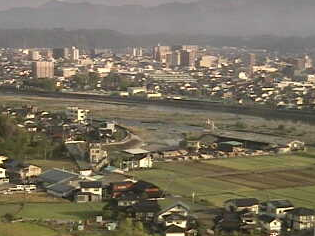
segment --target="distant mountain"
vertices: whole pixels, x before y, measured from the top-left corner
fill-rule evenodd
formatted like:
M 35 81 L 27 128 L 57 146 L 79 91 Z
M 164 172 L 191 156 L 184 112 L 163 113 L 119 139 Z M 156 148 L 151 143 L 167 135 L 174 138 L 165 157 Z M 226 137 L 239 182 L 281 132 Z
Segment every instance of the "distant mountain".
M 245 47 L 262 49 L 269 49 L 275 51 L 300 53 L 315 47 L 315 36 L 309 37 L 296 37 L 260 36 L 246 37 L 232 36 L 216 36 L 189 34 L 158 34 L 132 35 L 124 34 L 111 30 L 101 29 L 79 30 L 75 30 L 53 29 L 49 30 L 33 29 L 0 29 L 0 48 L 43 48 L 66 47 L 76 46 L 80 48 L 88 49 L 95 48 L 113 48 L 139 46 L 152 46 L 160 44 L 165 45 L 193 44 L 202 45 L 211 45 L 215 47 L 229 46 L 234 47 Z
M 0 12 L 0 28 L 55 28 L 78 29 L 95 29 L 99 28 L 112 29 L 122 32 L 132 34 L 173 33 L 203 34 L 222 35 L 253 35 L 264 34 L 287 35 L 311 35 L 315 34 L 315 29 L 313 25 L 315 21 L 315 7 L 314 0 L 206 0 L 202 0 L 192 3 L 169 3 L 151 7 L 145 7 L 138 5 L 116 6 L 106 6 L 101 4 L 85 3 L 72 3 L 61 1 L 51 1 L 37 8 L 16 8 L 9 10 Z M 38 0 L 26 0 L 35 2 Z

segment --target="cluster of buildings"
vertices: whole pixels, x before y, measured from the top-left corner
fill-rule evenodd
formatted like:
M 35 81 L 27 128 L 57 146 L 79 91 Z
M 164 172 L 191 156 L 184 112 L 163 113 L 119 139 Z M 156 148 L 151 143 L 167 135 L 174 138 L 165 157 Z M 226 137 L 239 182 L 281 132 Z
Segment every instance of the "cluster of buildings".
M 74 47 L 68 48 L 42 49 L 4 49 L 0 51 L 1 56 L 0 85 L 13 85 L 23 88 L 25 81 L 34 78 L 54 78 L 55 84 L 59 90 L 67 92 L 84 90 L 96 93 L 113 94 L 124 96 L 140 96 L 145 99 L 193 98 L 232 102 L 243 105 L 257 104 L 270 106 L 274 108 L 293 109 L 313 109 L 315 102 L 314 88 L 315 78 L 315 72 L 313 68 L 313 54 L 281 54 L 264 50 L 254 50 L 239 48 L 215 48 L 193 45 L 183 45 L 165 46 L 159 45 L 152 48 L 129 48 L 116 50 L 104 49 L 83 50 Z M 97 75 L 96 81 L 89 79 L 90 74 Z M 77 75 L 82 79 L 74 79 Z
M 295 207 L 290 201 L 282 199 L 270 200 L 265 202 L 261 202 L 255 198 L 241 198 L 237 199 L 231 199 L 224 202 L 224 210 L 214 218 L 215 228 L 220 231 L 242 231 L 259 230 L 268 235 L 279 235 L 285 232 L 310 230 L 314 228 L 315 222 L 315 210 L 303 207 Z

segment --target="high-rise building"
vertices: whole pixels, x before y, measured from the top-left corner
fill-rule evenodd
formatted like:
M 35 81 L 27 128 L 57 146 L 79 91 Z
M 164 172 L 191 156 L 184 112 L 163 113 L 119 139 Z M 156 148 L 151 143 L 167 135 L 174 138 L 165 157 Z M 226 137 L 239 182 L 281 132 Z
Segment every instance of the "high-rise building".
M 190 52 L 189 52 L 185 50 L 181 50 L 180 53 L 180 66 L 190 66 Z
M 53 57 L 54 59 L 58 59 L 62 58 L 65 59 L 69 59 L 69 49 L 67 48 L 54 48 L 53 51 Z
M 180 65 L 181 61 L 181 56 L 180 58 L 181 54 L 180 51 L 176 51 L 172 52 L 169 52 L 166 56 L 166 66 L 169 67 L 175 67 Z
M 143 50 L 140 46 L 140 48 L 133 48 L 133 57 L 142 57 L 143 55 Z
M 189 52 L 189 66 L 195 66 L 195 61 L 196 61 L 199 48 L 199 46 L 195 45 L 183 45 L 182 48 L 184 50 L 188 52 Z
M 153 56 L 155 60 L 163 63 L 166 63 L 166 59 L 167 55 L 168 54 L 172 51 L 170 46 L 162 46 L 158 45 L 160 46 L 154 47 L 153 52 Z
M 304 59 L 305 61 L 305 69 L 308 69 L 313 68 L 313 62 L 312 58 L 310 58 L 307 54 Z
M 256 55 L 252 53 L 250 53 L 249 56 L 249 63 L 248 67 L 249 65 L 248 69 L 249 73 L 249 77 L 252 78 L 254 74 L 254 67 L 256 64 Z
M 36 61 L 40 59 L 40 55 L 39 51 L 35 50 L 30 50 L 29 52 L 29 56 L 30 60 L 35 61 Z
M 32 64 L 32 73 L 33 77 L 37 79 L 40 78 L 53 78 L 54 76 L 54 63 L 49 61 L 34 61 Z
M 70 60 L 74 62 L 78 61 L 79 59 L 79 49 L 78 49 L 74 47 L 72 47 L 70 51 Z

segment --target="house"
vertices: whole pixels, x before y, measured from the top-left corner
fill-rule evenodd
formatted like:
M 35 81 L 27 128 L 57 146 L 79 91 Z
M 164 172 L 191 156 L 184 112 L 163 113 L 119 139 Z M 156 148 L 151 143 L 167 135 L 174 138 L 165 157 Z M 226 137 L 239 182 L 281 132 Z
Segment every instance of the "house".
M 106 159 L 106 165 L 108 162 L 107 156 L 108 157 L 107 151 L 103 150 L 102 147 L 101 143 L 90 143 L 89 146 L 89 155 L 90 163 L 94 164 L 98 164 L 99 163 L 105 159 Z
M 258 214 L 259 208 L 259 203 L 258 199 L 254 198 L 242 198 L 238 199 L 233 199 L 227 200 L 224 204 L 226 210 L 232 212 L 240 212 L 244 210 L 245 210 Z
M 313 228 L 315 224 L 315 212 L 313 209 L 303 208 L 305 207 L 301 207 L 297 208 L 294 208 L 296 209 L 287 212 L 287 217 L 289 224 L 293 230 L 303 230 Z
M 128 207 L 126 211 L 129 215 L 137 220 L 144 222 L 153 222 L 155 218 L 155 216 L 161 209 L 159 205 L 156 201 L 142 200 L 129 207 Z
M 118 207 L 128 207 L 133 205 L 140 201 L 141 197 L 141 196 L 132 192 L 127 192 L 125 193 L 117 199 L 117 203 Z
M 70 185 L 65 184 L 61 183 L 56 183 L 51 185 L 46 188 L 47 193 L 52 195 L 56 197 L 64 198 L 68 198 L 71 197 L 76 189 L 76 188 Z
M 178 226 L 174 225 L 170 225 L 170 226 L 166 228 L 165 233 L 164 235 L 167 236 L 185 236 L 185 232 L 186 230 Z
M 282 224 L 280 220 L 272 216 L 268 215 L 260 215 L 259 217 L 259 221 L 263 231 L 268 232 L 277 231 L 277 232 L 281 231 L 281 226 Z
M 217 216 L 214 220 L 215 224 L 215 227 L 217 230 L 224 231 L 228 232 L 237 231 L 240 229 L 241 221 L 240 215 L 238 214 L 239 213 L 226 211 L 221 214 Z
M 13 159 L 9 159 L 4 162 L 4 166 L 6 169 L 9 175 L 13 177 L 14 178 L 18 178 L 23 180 L 39 176 L 42 172 L 42 170 L 39 166 L 23 163 L 19 161 Z
M 164 219 L 164 225 L 166 228 L 172 225 L 175 225 L 182 228 L 186 228 L 187 226 L 188 221 L 188 217 L 180 214 L 173 214 L 166 216 Z
M 239 150 L 243 147 L 243 143 L 235 141 L 229 141 L 225 142 L 220 142 L 218 145 L 218 150 L 228 152 L 235 152 Z
M 85 181 L 79 183 L 80 187 L 80 191 L 76 194 L 76 202 L 97 202 L 102 201 L 102 182 L 96 181 Z
M 0 164 L 4 164 L 5 161 L 9 159 L 8 157 L 4 156 L 0 156 Z
M 79 175 L 75 173 L 60 169 L 56 168 L 54 168 L 44 172 L 38 176 L 38 182 L 42 184 L 43 186 L 47 186 L 55 183 L 64 182 L 62 183 L 68 182 L 72 180 L 80 178 L 79 177 Z
M 116 182 L 110 183 L 109 189 L 111 193 L 111 197 L 114 198 L 118 198 L 123 195 L 123 194 L 129 190 L 130 190 L 134 183 L 135 182 L 129 181 L 123 181 L 121 182 Z
M 165 222 L 165 218 L 171 215 L 175 214 L 184 216 L 188 216 L 190 209 L 190 207 L 183 203 L 184 202 L 179 201 L 164 209 L 157 214 L 156 219 L 157 223 L 163 223 Z
M 39 175 L 37 179 L 39 184 L 47 191 L 47 193 L 57 197 L 68 198 L 72 197 L 77 188 L 75 185 L 72 185 L 72 182 L 81 178 L 78 174 L 71 172 L 55 168 L 46 171 L 40 175 Z
M 153 164 L 152 158 L 151 155 L 147 155 L 145 156 L 137 156 L 130 158 L 130 159 L 123 162 L 124 168 L 128 170 L 136 169 L 147 168 L 152 168 Z
M 150 156 L 148 151 L 141 149 L 137 148 L 139 149 L 130 149 L 123 151 L 126 153 L 130 156 L 123 162 L 124 168 L 128 169 L 147 168 L 152 168 L 153 162 L 151 154 Z
M 0 167 L 0 184 L 7 183 L 9 182 L 9 179 L 6 174 L 6 169 L 2 167 Z
M 280 217 L 284 217 L 287 212 L 293 210 L 294 208 L 294 206 L 290 201 L 286 200 L 272 200 L 267 202 L 267 213 L 272 215 L 275 216 Z
M 138 182 L 134 183 L 134 184 L 131 189 L 134 193 L 136 193 L 144 198 L 147 198 L 151 200 L 156 199 L 154 200 L 160 199 L 164 197 L 162 192 L 159 188 L 159 187 L 151 183 L 145 181 L 139 180 Z

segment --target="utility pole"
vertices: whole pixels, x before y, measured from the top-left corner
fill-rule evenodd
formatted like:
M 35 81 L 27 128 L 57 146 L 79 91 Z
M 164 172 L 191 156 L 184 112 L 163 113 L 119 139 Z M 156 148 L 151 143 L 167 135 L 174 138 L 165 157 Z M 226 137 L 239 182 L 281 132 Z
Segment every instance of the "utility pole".
M 195 202 L 195 192 L 193 192 L 192 195 L 192 204 L 196 203 Z

